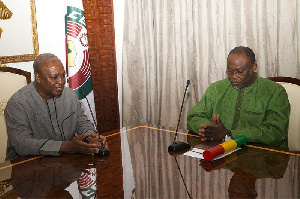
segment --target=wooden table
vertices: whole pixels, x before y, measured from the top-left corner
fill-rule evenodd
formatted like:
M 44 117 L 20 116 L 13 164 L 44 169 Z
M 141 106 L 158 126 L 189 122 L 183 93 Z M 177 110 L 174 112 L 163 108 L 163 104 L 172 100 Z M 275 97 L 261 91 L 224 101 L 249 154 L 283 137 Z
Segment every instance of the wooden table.
M 210 162 L 186 156 L 181 153 L 175 154 L 170 154 L 167 149 L 174 139 L 174 130 L 163 128 L 141 126 L 132 128 L 124 128 L 119 132 L 107 136 L 111 154 L 106 157 L 101 157 L 78 154 L 64 154 L 59 157 L 51 157 L 43 156 L 19 158 L 13 161 L 0 164 L 0 198 L 73 198 L 78 198 L 80 194 L 94 196 L 98 198 L 222 198 L 246 197 L 255 198 L 300 198 L 300 159 L 299 154 L 290 152 L 261 145 L 246 145 L 240 150 L 224 158 Z M 179 131 L 178 140 L 190 143 L 194 147 L 207 148 L 219 143 L 211 142 L 202 143 L 196 135 L 187 135 L 187 131 Z

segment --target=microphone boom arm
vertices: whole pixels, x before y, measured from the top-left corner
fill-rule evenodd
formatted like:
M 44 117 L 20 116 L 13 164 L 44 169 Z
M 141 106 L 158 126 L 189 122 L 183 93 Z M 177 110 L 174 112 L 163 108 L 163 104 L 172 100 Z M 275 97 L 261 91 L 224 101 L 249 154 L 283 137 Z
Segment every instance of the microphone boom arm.
M 96 131 L 96 134 L 98 134 L 101 145 L 102 146 L 98 147 L 99 149 L 99 153 L 97 153 L 97 155 L 102 156 L 102 157 L 110 154 L 110 153 L 109 149 L 105 148 L 103 141 L 100 137 L 100 134 L 97 127 L 93 112 L 92 111 L 89 101 L 87 98 L 87 97 L 83 91 L 79 88 L 79 92 L 83 95 L 86 100 L 88 104 L 89 109 L 92 117 L 94 126 Z M 84 139 L 82 140 L 87 143 L 88 143 L 88 136 Z
M 174 139 L 173 144 L 169 145 L 168 150 L 169 151 L 177 151 L 189 148 L 192 146 L 187 143 L 179 141 L 176 141 L 178 132 L 178 129 L 180 121 L 182 111 L 185 97 L 186 95 L 187 89 L 190 83 L 190 80 L 187 80 L 187 84 L 185 90 L 182 103 L 180 112 L 178 120 L 176 129 Z
M 181 106 L 181 108 L 178 120 L 176 129 L 175 133 L 174 142 L 173 143 L 177 142 L 176 141 L 177 136 L 178 132 L 178 130 L 180 122 L 182 112 L 183 108 L 183 106 L 187 90 L 188 87 L 190 83 L 190 80 L 187 80 L 187 85 L 186 85 L 184 94 L 183 99 Z

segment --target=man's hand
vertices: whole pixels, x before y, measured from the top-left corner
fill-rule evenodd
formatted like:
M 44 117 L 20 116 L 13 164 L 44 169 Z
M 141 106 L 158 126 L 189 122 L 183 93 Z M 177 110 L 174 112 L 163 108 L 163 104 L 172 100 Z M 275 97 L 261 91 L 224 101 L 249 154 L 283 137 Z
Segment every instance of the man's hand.
M 98 138 L 98 143 L 94 142 L 95 143 L 88 143 L 81 141 L 88 135 L 86 134 L 82 134 L 84 135 L 79 135 L 74 137 L 71 141 L 65 141 L 63 142 L 59 151 L 60 152 L 71 152 L 87 154 L 92 155 L 99 152 L 98 146 L 100 146 L 101 145 L 99 140 Z
M 201 129 L 199 129 L 199 135 L 202 136 L 202 141 L 211 140 L 222 140 L 226 135 L 228 131 L 222 122 L 219 117 L 219 114 L 215 115 L 213 115 L 213 120 L 211 124 L 207 124 L 201 125 Z
M 92 144 L 92 143 L 97 144 L 100 146 L 103 144 L 105 147 L 106 148 L 108 148 L 108 145 L 106 141 L 106 137 L 101 135 L 100 134 L 100 138 L 99 136 L 98 134 L 91 134 L 90 136 L 89 134 L 88 141 L 88 142 Z M 100 139 L 102 140 L 102 144 L 100 140 Z

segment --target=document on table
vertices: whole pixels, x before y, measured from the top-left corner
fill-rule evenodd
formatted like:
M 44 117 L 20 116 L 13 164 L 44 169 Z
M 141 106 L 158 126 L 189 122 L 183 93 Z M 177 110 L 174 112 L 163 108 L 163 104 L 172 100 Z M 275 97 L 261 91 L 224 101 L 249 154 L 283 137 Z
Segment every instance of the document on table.
M 205 151 L 204 149 L 194 148 L 193 149 L 185 153 L 184 154 L 184 155 L 192 157 L 195 157 L 200 159 L 204 159 L 203 154 L 204 150 Z M 229 151 L 229 152 L 218 156 L 211 160 L 216 160 L 226 156 L 236 151 L 242 149 L 239 147 L 231 151 Z
M 203 154 L 203 153 L 205 150 L 197 148 L 193 148 L 193 149 L 185 153 L 184 154 L 184 155 L 192 157 L 195 157 L 200 159 L 204 159 Z

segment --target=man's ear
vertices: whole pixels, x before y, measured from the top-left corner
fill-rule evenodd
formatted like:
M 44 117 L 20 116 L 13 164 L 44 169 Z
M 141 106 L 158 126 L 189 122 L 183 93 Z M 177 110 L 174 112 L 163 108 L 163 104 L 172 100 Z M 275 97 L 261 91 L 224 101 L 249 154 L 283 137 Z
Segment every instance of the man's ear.
M 34 73 L 35 79 L 36 82 L 39 83 L 40 83 L 40 79 L 41 79 L 40 75 L 38 73 Z
M 253 65 L 252 70 L 253 72 L 257 72 L 257 65 L 256 61 Z

